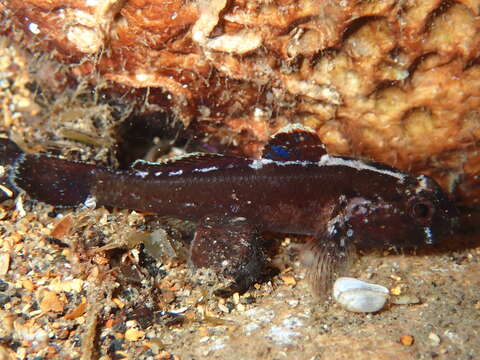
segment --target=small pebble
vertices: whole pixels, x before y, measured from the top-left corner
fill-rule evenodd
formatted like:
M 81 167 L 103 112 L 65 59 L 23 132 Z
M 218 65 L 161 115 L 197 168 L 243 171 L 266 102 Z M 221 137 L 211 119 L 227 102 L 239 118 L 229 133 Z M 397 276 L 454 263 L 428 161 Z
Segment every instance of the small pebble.
M 296 285 L 296 281 L 294 277 L 290 275 L 281 275 L 280 277 L 282 281 L 283 281 L 285 285 L 293 286 Z
M 10 301 L 10 296 L 6 294 L 2 293 L 0 293 L 0 306 L 2 306 L 6 304 Z
M 145 333 L 142 331 L 131 328 L 131 329 L 126 330 L 125 335 L 125 339 L 131 341 L 137 341 L 141 339 L 145 336 Z
M 428 335 L 429 342 L 430 341 L 431 346 L 436 346 L 440 345 L 441 340 L 439 336 L 433 332 Z
M 0 292 L 6 291 L 7 290 L 9 286 L 8 283 L 0 279 Z
M 0 220 L 2 220 L 6 218 L 8 214 L 8 212 L 2 207 L 0 207 Z M 0 186 L 0 190 L 5 192 L 5 189 L 4 191 L 1 185 Z
M 238 305 L 240 301 L 240 296 L 238 292 L 237 292 L 233 294 L 233 300 L 234 304 Z
M 43 295 L 43 297 L 40 303 L 40 307 L 41 311 L 45 313 L 50 312 L 63 312 L 64 310 L 64 303 L 63 298 L 59 297 L 58 294 L 52 291 L 45 291 Z
M 402 345 L 409 346 L 413 345 L 414 341 L 414 337 L 410 335 L 404 335 L 400 337 L 400 341 Z
M 10 263 L 10 254 L 6 252 L 0 252 L 0 276 L 6 275 L 9 269 Z
M 418 304 L 420 303 L 420 299 L 418 297 L 411 295 L 404 295 L 396 297 L 391 301 L 391 302 L 396 305 L 403 305 Z
M 396 296 L 400 295 L 402 291 L 402 286 L 400 285 L 396 285 L 398 286 L 393 287 L 390 291 L 392 295 L 396 295 Z
M 371 312 L 376 312 L 382 309 L 388 299 L 389 293 L 388 289 L 382 286 L 365 282 L 357 279 L 345 277 L 341 277 L 335 281 L 333 288 L 333 297 L 338 303 L 348 311 L 368 313 Z

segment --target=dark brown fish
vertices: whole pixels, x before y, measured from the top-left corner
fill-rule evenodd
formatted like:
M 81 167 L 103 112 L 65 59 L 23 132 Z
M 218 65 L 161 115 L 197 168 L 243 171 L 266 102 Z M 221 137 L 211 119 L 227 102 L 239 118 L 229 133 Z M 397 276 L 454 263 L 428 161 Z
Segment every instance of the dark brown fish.
M 55 205 L 74 206 L 88 202 L 100 205 L 131 209 L 199 221 L 199 230 L 192 244 L 192 264 L 200 266 L 207 265 L 232 272 L 232 267 L 257 271 L 265 261 L 264 252 L 252 243 L 259 243 L 256 233 L 269 232 L 291 233 L 312 236 L 316 239 L 306 245 L 301 256 L 309 271 L 314 287 L 321 291 L 344 266 L 353 245 L 357 244 L 374 248 L 434 245 L 443 237 L 452 233 L 458 216 L 456 208 L 432 179 L 425 175 L 413 176 L 383 164 L 344 157 L 328 155 L 316 134 L 304 128 L 291 127 L 275 135 L 266 146 L 262 158 L 257 159 L 207 154 L 194 154 L 178 159 L 161 163 L 152 163 L 139 160 L 128 171 L 118 171 L 95 165 L 68 161 L 44 155 L 19 153 L 7 140 L 3 140 L 3 163 L 13 163 L 10 181 L 14 188 L 23 190 L 33 198 Z M 236 253 L 245 259 L 241 264 L 232 260 Z M 215 244 L 208 238 L 216 238 Z

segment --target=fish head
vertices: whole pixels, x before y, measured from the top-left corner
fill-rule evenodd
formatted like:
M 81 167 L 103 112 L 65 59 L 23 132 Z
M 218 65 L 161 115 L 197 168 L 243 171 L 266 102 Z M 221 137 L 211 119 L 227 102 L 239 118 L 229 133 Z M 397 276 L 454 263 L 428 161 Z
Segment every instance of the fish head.
M 406 211 L 415 227 L 418 241 L 426 245 L 434 245 L 439 243 L 444 238 L 455 233 L 458 229 L 459 225 L 459 212 L 455 205 L 443 191 L 441 187 L 431 178 L 426 175 L 418 175 L 410 186 L 412 190 L 408 192 L 409 197 L 406 203 Z
M 390 190 L 372 198 L 355 197 L 351 199 L 346 207 L 344 216 L 347 229 L 345 233 L 353 238 L 354 243 L 366 248 L 391 247 L 408 248 L 425 245 L 437 245 L 445 238 L 452 234 L 458 229 L 459 217 L 458 211 L 454 204 L 435 181 L 426 175 L 421 175 L 416 177 L 408 175 L 401 184 Z

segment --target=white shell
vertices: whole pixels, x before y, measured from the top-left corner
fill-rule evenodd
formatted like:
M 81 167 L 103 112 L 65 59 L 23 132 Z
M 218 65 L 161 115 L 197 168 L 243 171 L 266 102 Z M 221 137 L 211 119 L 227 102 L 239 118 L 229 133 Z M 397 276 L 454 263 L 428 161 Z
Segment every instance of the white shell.
M 362 312 L 366 313 L 371 312 L 375 312 L 381 310 L 385 304 L 389 296 L 389 290 L 382 286 L 365 282 L 354 278 L 342 277 L 336 280 L 333 286 L 333 297 L 338 303 L 348 311 L 357 312 Z

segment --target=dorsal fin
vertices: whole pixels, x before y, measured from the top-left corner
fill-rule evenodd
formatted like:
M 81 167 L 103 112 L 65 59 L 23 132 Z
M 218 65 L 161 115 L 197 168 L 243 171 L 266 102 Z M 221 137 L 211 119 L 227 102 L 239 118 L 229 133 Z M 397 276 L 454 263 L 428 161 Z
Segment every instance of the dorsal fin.
M 193 153 L 159 162 L 151 162 L 143 160 L 137 160 L 131 165 L 131 169 L 139 176 L 146 177 L 172 176 L 193 173 L 202 173 L 224 169 L 228 169 L 247 164 L 247 159 L 233 156 L 224 156 L 220 154 L 197 153 Z
M 292 124 L 282 128 L 281 130 L 271 137 L 271 138 L 264 148 L 262 157 L 265 158 L 277 161 L 313 160 L 319 160 L 322 155 L 326 154 L 325 147 L 314 130 L 299 124 Z

